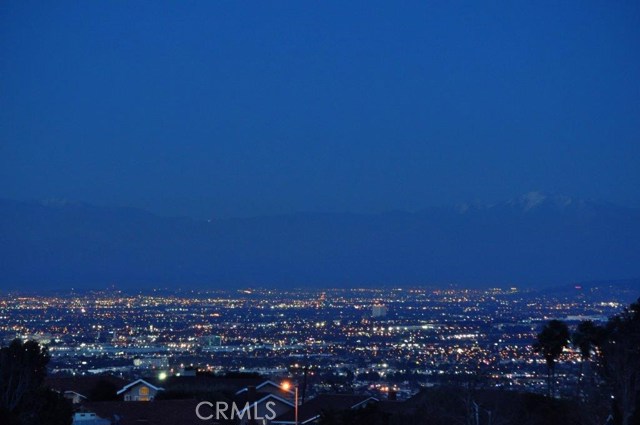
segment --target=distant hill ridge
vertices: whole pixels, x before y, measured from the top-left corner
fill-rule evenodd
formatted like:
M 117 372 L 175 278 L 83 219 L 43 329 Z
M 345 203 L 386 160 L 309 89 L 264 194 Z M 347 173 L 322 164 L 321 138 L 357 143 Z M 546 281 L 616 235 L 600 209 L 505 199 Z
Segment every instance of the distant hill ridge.
M 202 220 L 161 217 L 139 209 L 103 207 L 63 201 L 27 202 L 0 200 L 0 287 L 99 287 L 114 282 L 125 287 L 177 284 L 196 287 L 208 287 L 260 285 L 281 286 L 327 285 L 336 286 L 454 282 L 467 285 L 505 284 L 542 285 L 602 279 L 622 279 L 640 277 L 640 210 L 533 192 L 513 200 L 489 206 L 466 204 L 448 208 L 436 208 L 415 212 L 392 212 L 379 214 L 303 213 L 249 218 Z

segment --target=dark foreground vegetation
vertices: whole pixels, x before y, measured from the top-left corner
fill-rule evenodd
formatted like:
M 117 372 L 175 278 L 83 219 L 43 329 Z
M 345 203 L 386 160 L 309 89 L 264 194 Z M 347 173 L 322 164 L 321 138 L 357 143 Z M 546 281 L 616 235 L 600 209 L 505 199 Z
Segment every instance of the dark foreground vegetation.
M 46 347 L 40 346 L 36 341 L 28 341 L 24 343 L 17 338 L 8 346 L 0 349 L 0 424 L 5 425 L 69 425 L 72 421 L 72 408 L 70 403 L 60 394 L 48 388 L 44 384 L 47 371 L 46 367 L 50 359 Z
M 362 409 L 339 412 L 325 412 L 320 421 L 320 425 L 450 425 L 454 424 L 467 425 L 533 425 L 602 424 L 607 423 L 601 407 L 588 405 L 571 400 L 558 400 L 535 394 L 510 392 L 505 390 L 474 390 L 458 387 L 436 387 L 423 390 L 417 395 L 400 406 L 395 406 L 389 402 L 371 404 Z

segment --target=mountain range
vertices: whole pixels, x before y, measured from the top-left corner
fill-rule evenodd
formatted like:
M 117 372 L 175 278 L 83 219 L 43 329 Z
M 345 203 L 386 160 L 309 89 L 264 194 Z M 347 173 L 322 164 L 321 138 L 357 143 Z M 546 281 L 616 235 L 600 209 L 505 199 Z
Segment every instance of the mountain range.
M 0 200 L 0 288 L 99 288 L 113 284 L 129 289 L 171 286 L 206 288 L 261 286 L 272 287 L 406 285 L 457 283 L 470 286 L 542 286 L 589 280 L 634 278 L 640 276 L 640 209 L 629 208 L 533 192 L 516 199 L 493 205 L 468 204 L 413 212 L 392 212 L 376 214 L 330 213 L 305 213 L 247 218 L 204 220 L 163 217 L 138 209 L 103 207 L 61 201 L 29 202 Z

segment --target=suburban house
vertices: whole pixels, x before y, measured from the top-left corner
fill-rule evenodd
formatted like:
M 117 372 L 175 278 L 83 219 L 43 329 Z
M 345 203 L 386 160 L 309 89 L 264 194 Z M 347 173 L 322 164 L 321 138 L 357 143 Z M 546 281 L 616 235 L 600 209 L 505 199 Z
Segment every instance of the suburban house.
M 269 381 L 255 387 L 251 386 L 238 391 L 233 401 L 238 408 L 242 409 L 237 417 L 239 424 L 262 423 L 266 424 L 271 423 L 273 419 L 289 411 L 293 410 L 294 406 L 293 400 L 289 397 L 292 395 L 290 391 L 285 390 L 276 384 Z M 259 386 L 262 391 L 257 391 Z
M 74 405 L 81 403 L 90 399 L 92 395 L 102 385 L 110 385 L 115 388 L 120 388 L 126 384 L 125 380 L 110 375 L 102 376 L 85 376 L 59 377 L 54 375 L 46 378 L 45 385 L 62 394 L 67 399 L 71 401 Z
M 111 420 L 98 417 L 95 412 L 77 412 L 73 414 L 72 425 L 111 425 Z
M 175 393 L 179 393 L 189 396 L 194 396 L 205 393 L 224 393 L 232 396 L 241 389 L 259 385 L 264 382 L 264 378 L 252 377 L 224 377 L 202 374 L 204 375 L 178 376 L 170 376 L 161 381 L 156 379 L 148 378 L 144 378 L 146 381 L 163 388 L 168 392 Z
M 329 412 L 336 412 L 345 411 L 349 409 L 358 409 L 379 401 L 376 397 L 363 395 L 337 394 L 321 394 L 298 407 L 298 424 L 302 425 L 307 424 L 314 424 L 318 423 L 323 411 Z M 273 419 L 272 424 L 289 425 L 295 425 L 295 414 L 293 409 Z
M 74 402 L 76 407 L 72 425 L 124 425 L 135 424 L 160 425 L 218 423 L 245 425 L 295 425 L 295 393 L 291 389 L 272 381 L 257 377 L 222 377 L 203 374 L 194 376 L 171 376 L 161 380 L 156 378 L 139 378 L 128 383 L 122 379 L 109 376 L 52 377 L 47 380 L 48 384 Z M 317 424 L 324 412 L 342 412 L 352 409 L 359 409 L 374 403 L 381 412 L 404 412 L 409 406 L 404 402 L 396 402 L 394 393 L 389 395 L 389 400 L 382 400 L 366 395 L 322 394 L 298 406 L 298 424 Z M 220 417 L 213 416 L 204 421 L 196 415 L 196 409 L 204 394 L 215 395 L 208 406 L 200 407 L 200 413 L 207 415 L 221 413 Z M 96 389 L 104 388 L 110 386 L 119 401 L 97 401 Z M 228 406 L 226 411 L 220 411 L 218 402 Z M 164 392 L 167 397 L 157 400 L 159 392 Z M 147 403 L 131 403 L 134 401 L 147 401 Z
M 164 391 L 164 388 L 156 386 L 143 379 L 139 379 L 127 385 L 126 385 L 119 390 L 116 394 L 123 397 L 124 401 L 151 401 L 155 399 L 156 395 L 159 391 Z
M 254 391 L 258 393 L 266 393 L 276 395 L 283 398 L 293 398 L 294 394 L 292 390 L 285 389 L 283 386 L 276 383 L 270 380 L 266 380 L 258 385 L 253 386 L 251 385 L 242 388 L 236 392 L 236 395 L 240 395 L 246 392 Z

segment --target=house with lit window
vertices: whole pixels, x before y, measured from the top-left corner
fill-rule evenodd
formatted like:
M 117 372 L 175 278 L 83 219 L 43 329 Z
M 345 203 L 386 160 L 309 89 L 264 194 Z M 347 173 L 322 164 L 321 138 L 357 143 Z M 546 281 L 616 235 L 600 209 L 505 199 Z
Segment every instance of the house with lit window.
M 125 386 L 116 393 L 123 397 L 124 401 L 151 401 L 155 399 L 156 395 L 159 391 L 164 391 L 164 388 L 159 387 L 152 384 L 143 379 L 139 379 Z

